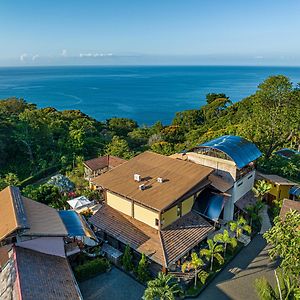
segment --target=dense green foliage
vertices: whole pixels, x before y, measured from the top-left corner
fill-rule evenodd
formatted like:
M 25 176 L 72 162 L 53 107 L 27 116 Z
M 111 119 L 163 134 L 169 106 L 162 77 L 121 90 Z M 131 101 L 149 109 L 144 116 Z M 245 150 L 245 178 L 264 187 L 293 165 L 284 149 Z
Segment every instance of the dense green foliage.
M 76 267 L 75 266 L 74 272 L 75 276 L 78 281 L 82 281 L 93 277 L 99 274 L 99 273 L 103 273 L 107 271 L 109 269 L 110 265 L 107 259 L 105 258 L 98 258 L 88 261 L 83 264 Z
M 148 281 L 143 297 L 144 300 L 175 300 L 176 296 L 182 295 L 182 291 L 172 275 L 168 274 L 167 275 L 161 272 L 160 272 L 156 278 L 152 280 Z
M 279 217 L 274 218 L 274 226 L 265 233 L 264 236 L 268 243 L 272 245 L 272 247 L 269 251 L 269 254 L 272 259 L 275 259 L 279 257 L 281 261 L 280 266 L 284 272 L 285 275 L 292 278 L 294 282 L 298 282 L 298 287 L 300 287 L 300 280 L 299 276 L 300 272 L 300 226 L 299 228 L 300 220 L 300 214 L 296 211 L 287 213 L 284 220 Z
M 264 155 L 259 162 L 259 167 L 264 170 L 286 176 L 296 180 L 300 180 L 300 157 L 296 156 L 289 160 L 284 159 L 274 155 L 274 151 L 284 147 L 292 148 L 297 150 L 300 146 L 300 86 L 294 87 L 288 78 L 280 75 L 268 78 L 260 84 L 256 93 L 232 105 L 230 99 L 224 94 L 209 93 L 206 98 L 207 104 L 196 110 L 189 110 L 177 113 L 172 123 L 165 127 L 160 121 L 149 127 L 139 127 L 135 121 L 124 118 L 113 118 L 102 123 L 76 110 L 57 111 L 53 108 L 38 109 L 35 105 L 20 99 L 12 98 L 0 101 L 0 187 L 11 183 L 16 184 L 25 179 L 51 167 L 70 172 L 77 163 L 78 156 L 83 160 L 106 154 L 116 155 L 127 159 L 138 153 L 148 149 L 163 154 L 168 155 L 184 149 L 188 149 L 207 140 L 226 134 L 240 135 L 256 143 Z
M 145 254 L 143 252 L 141 259 L 138 264 L 136 272 L 137 279 L 141 281 L 142 282 L 146 282 L 151 278 L 149 268 L 149 263 Z

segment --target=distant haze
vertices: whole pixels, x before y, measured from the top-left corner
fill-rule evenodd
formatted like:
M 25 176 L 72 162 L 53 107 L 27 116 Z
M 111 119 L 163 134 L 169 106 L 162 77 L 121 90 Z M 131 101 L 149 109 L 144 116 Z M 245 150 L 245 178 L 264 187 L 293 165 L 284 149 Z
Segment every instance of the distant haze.
M 95 0 L 84 1 L 77 0 L 52 1 L 48 0 L 0 1 L 0 66 L 80 65 L 248 65 L 261 66 L 272 65 L 293 66 L 300 65 L 300 41 L 299 37 L 300 19 L 300 1 L 260 0 L 245 1 L 231 0 L 191 0 L 187 1 L 177 0 L 129 0 L 111 0 L 107 1 Z

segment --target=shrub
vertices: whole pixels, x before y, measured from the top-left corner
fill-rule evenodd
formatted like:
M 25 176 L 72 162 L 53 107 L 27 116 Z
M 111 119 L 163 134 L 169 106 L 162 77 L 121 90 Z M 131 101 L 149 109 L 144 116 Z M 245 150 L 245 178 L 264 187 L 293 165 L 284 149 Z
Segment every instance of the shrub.
M 150 275 L 149 268 L 148 269 L 149 264 L 147 260 L 146 255 L 143 253 L 140 261 L 139 262 L 136 272 L 137 278 L 142 282 L 146 282 L 150 279 Z
M 97 275 L 98 274 L 106 272 L 109 268 L 110 266 L 109 261 L 105 258 L 97 258 L 83 264 L 76 267 L 75 266 L 74 272 L 75 276 L 78 281 L 82 281 L 93 277 Z
M 130 245 L 126 245 L 126 246 L 122 259 L 122 264 L 126 271 L 130 271 L 133 270 L 134 266 L 133 263 L 133 259 L 130 247 L 128 246 Z

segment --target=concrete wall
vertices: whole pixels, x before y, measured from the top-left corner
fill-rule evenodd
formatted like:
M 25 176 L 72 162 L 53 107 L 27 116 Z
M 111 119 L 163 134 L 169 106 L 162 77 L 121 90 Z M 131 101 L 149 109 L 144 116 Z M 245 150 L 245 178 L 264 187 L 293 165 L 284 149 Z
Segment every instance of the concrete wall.
M 255 169 L 240 179 L 234 184 L 233 191 L 234 203 L 240 199 L 242 197 L 249 191 L 253 189 L 255 178 Z
M 157 220 L 159 219 L 159 215 L 158 212 L 155 212 L 144 207 L 136 203 L 134 203 L 134 218 L 156 229 L 158 229 L 158 226 L 154 223 L 156 223 L 156 218 Z
M 188 156 L 188 160 L 198 164 L 210 167 L 216 169 L 218 174 L 232 181 L 236 180 L 236 166 L 234 162 L 232 161 L 214 157 L 209 156 L 192 152 L 189 152 L 185 154 Z
M 129 216 L 132 216 L 132 202 L 120 196 L 114 194 L 108 191 L 107 192 L 107 205 Z

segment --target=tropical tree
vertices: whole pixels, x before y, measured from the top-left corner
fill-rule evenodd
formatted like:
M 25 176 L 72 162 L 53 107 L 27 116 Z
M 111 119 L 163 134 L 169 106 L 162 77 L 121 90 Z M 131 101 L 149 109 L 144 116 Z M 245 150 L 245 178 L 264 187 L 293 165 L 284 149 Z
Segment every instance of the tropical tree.
M 215 242 L 211 239 L 208 239 L 207 241 L 208 249 L 202 249 L 200 250 L 200 254 L 201 256 L 205 256 L 208 262 L 210 262 L 210 271 L 214 270 L 213 269 L 213 267 L 214 259 L 218 260 L 217 261 L 220 265 L 224 263 L 224 259 L 221 254 L 223 251 L 224 253 L 224 247 L 221 245 L 217 243 L 213 243 Z
M 147 260 L 146 255 L 143 253 L 140 261 L 139 262 L 137 269 L 137 277 L 141 282 L 145 282 L 149 280 L 150 279 L 149 264 Z
M 197 280 L 198 276 L 199 278 L 203 284 L 204 284 L 209 274 L 200 268 L 204 266 L 204 262 L 195 252 L 191 254 L 191 260 L 186 262 L 182 265 L 182 272 L 193 270 L 194 270 L 194 285 L 195 289 L 197 285 Z
M 288 277 L 286 278 L 281 270 L 278 269 L 274 271 L 275 280 L 276 284 L 274 288 L 271 284 L 270 284 L 265 277 L 260 277 L 255 280 L 255 288 L 258 295 L 261 300 L 291 300 L 300 298 L 300 290 L 292 279 Z
M 280 258 L 280 266 L 284 272 L 285 275 L 291 277 L 298 285 L 300 288 L 300 276 L 299 278 L 300 270 L 300 214 L 296 211 L 286 213 L 284 221 L 281 217 L 276 217 L 274 220 L 274 226 L 270 229 L 263 235 L 267 242 L 272 246 L 269 251 L 269 254 L 272 259 Z
M 261 217 L 262 218 L 260 214 L 261 210 L 264 208 L 264 204 L 262 201 L 258 200 L 257 202 L 252 205 L 250 205 L 247 207 L 246 208 L 247 213 L 250 218 L 250 226 L 252 226 L 254 224 L 258 226 L 258 225 L 261 221 Z
M 268 183 L 264 180 L 258 180 L 256 184 L 252 189 L 256 198 L 260 201 L 262 201 L 266 193 L 267 194 L 269 192 L 272 187 L 272 185 Z
M 219 243 L 224 244 L 224 260 L 226 256 L 227 245 L 230 244 L 234 249 L 237 245 L 237 241 L 236 238 L 230 236 L 228 230 L 225 229 L 223 232 L 224 233 L 219 233 L 214 236 L 214 241 Z
M 245 230 L 249 235 L 251 232 L 251 226 L 248 225 L 246 220 L 242 217 L 238 217 L 240 218 L 236 221 L 231 221 L 229 224 L 230 229 L 233 233 L 234 232 L 236 238 L 238 239 Z
M 180 295 L 182 292 L 181 288 L 179 286 L 175 281 L 173 276 L 169 274 L 165 274 L 161 272 L 158 275 L 154 280 L 148 281 L 143 297 L 144 300 L 174 300 L 176 296 Z
M 106 146 L 105 153 L 109 155 L 112 155 L 120 157 L 126 159 L 132 158 L 134 154 L 130 149 L 128 143 L 125 139 L 123 139 L 118 136 L 113 136 L 113 137 L 110 143 Z

